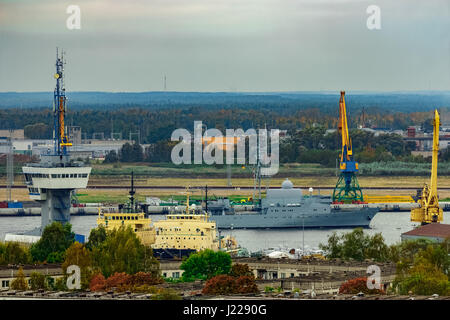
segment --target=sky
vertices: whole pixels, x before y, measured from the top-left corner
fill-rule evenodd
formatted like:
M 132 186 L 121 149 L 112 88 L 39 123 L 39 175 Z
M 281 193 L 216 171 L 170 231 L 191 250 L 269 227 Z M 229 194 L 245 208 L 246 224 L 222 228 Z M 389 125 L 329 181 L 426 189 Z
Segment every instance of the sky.
M 56 46 L 66 50 L 66 90 L 71 91 L 103 91 L 122 92 L 163 91 L 165 75 L 167 91 L 234 92 L 356 90 L 377 91 L 450 90 L 450 0 L 170 0 L 0 0 L 0 92 L 13 91 L 52 91 L 55 83 L 53 78 Z M 65 11 L 69 5 L 78 5 L 81 11 L 80 29 L 67 29 L 66 22 L 70 15 Z M 366 11 L 371 4 L 380 7 L 381 29 L 369 30 L 366 23 L 370 15 Z

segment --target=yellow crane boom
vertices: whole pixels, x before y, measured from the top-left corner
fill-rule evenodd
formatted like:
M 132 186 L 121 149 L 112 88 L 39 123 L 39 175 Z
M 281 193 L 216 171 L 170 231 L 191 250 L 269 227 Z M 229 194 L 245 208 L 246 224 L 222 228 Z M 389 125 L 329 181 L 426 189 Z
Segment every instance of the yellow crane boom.
M 418 201 L 420 207 L 411 210 L 411 221 L 417 222 L 421 222 L 421 224 L 438 223 L 443 220 L 443 209 L 439 207 L 437 191 L 437 168 L 438 162 L 439 140 L 439 135 L 440 119 L 438 111 L 436 109 L 433 124 L 433 136 L 432 159 L 432 163 L 430 184 L 425 184 L 421 196 Z
M 346 108 L 344 94 L 345 96 L 345 91 L 341 91 L 341 94 L 339 104 L 339 130 L 342 138 L 341 163 L 345 161 L 351 161 L 352 152 L 351 141 L 349 137 L 347 119 L 346 112 Z

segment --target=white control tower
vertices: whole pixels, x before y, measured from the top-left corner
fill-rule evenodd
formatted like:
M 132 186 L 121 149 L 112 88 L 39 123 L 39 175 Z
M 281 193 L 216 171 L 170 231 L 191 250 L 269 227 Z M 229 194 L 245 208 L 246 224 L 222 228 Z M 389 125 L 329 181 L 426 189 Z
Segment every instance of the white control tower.
M 53 135 L 54 143 L 54 149 L 46 154 L 42 155 L 40 163 L 32 163 L 22 167 L 30 198 L 41 203 L 41 226 L 39 231 L 40 235 L 45 227 L 55 221 L 63 223 L 70 222 L 71 192 L 76 189 L 83 189 L 87 187 L 90 172 L 92 168 L 84 166 L 84 163 L 73 161 L 71 158 L 67 148 L 73 144 L 68 141 L 66 130 L 64 123 L 66 108 L 66 100 L 64 84 L 64 76 L 63 72 L 65 63 L 63 53 L 59 57 L 57 49 L 56 60 L 56 72 L 54 76 L 56 80 L 56 87 L 54 91 L 54 103 L 53 107 L 54 119 L 54 131 Z

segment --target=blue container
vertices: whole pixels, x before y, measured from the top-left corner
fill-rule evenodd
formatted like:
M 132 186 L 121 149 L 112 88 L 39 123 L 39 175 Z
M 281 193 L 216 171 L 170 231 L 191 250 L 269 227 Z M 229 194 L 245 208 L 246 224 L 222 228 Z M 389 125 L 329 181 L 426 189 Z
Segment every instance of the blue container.
M 21 202 L 8 202 L 8 208 L 23 208 L 23 203 Z
M 75 241 L 80 243 L 83 244 L 85 243 L 85 236 L 80 234 L 75 234 Z

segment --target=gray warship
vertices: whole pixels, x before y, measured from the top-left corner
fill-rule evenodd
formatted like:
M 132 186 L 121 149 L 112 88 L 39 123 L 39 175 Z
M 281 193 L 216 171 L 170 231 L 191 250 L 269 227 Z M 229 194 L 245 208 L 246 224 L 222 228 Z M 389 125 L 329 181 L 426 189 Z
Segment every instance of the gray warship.
M 373 217 L 380 211 L 378 207 L 373 208 L 366 205 L 347 206 L 333 205 L 330 197 L 310 194 L 307 197 L 303 197 L 302 190 L 293 186 L 292 182 L 286 179 L 282 184 L 280 189 L 268 189 L 266 193 L 266 198 L 259 199 L 259 203 L 254 210 L 245 212 L 236 212 L 230 205 L 228 199 L 221 199 L 208 204 L 208 211 L 211 220 L 215 221 L 219 229 L 286 228 L 330 228 L 361 227 L 368 228 Z

